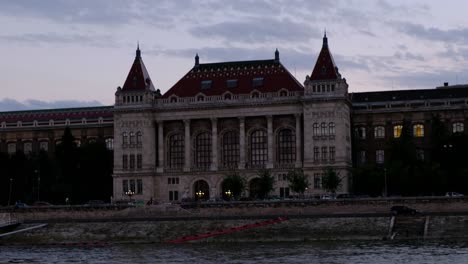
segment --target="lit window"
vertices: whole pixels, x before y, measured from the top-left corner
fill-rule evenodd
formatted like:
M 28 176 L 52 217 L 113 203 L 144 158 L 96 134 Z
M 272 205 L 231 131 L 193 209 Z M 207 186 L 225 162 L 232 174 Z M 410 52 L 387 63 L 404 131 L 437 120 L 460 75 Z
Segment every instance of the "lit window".
M 374 137 L 377 138 L 384 138 L 385 136 L 385 128 L 382 126 L 378 126 L 374 128 Z
M 424 125 L 420 124 L 415 124 L 417 125 L 413 125 L 413 136 L 416 137 L 424 137 Z
M 379 164 L 383 164 L 384 162 L 384 150 L 377 150 L 376 153 L 376 163 Z
M 464 132 L 464 124 L 460 122 L 456 122 L 458 123 L 454 123 L 452 124 L 453 130 L 452 129 L 453 133 L 460 133 Z
M 205 81 L 201 81 L 201 89 L 210 89 L 212 85 L 212 81 L 210 80 L 203 80 Z
M 393 132 L 394 138 L 399 138 L 401 135 L 403 127 L 402 125 L 395 125 L 393 128 Z

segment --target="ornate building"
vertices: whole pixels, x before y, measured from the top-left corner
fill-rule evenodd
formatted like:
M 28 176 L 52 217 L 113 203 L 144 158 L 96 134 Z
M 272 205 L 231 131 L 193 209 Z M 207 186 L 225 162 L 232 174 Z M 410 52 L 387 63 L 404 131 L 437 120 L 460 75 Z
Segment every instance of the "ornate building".
M 153 198 L 164 201 L 196 197 L 206 199 L 220 198 L 222 194 L 222 180 L 229 171 L 236 170 L 247 177 L 247 195 L 254 196 L 258 184 L 257 171 L 263 168 L 270 169 L 276 179 L 275 193 L 282 196 L 289 196 L 289 188 L 285 175 L 293 168 L 302 168 L 311 178 L 312 186 L 307 191 L 310 195 L 323 192 L 320 181 L 325 167 L 333 167 L 344 180 L 341 192 L 349 190 L 348 177 L 351 166 L 350 104 L 347 81 L 340 75 L 329 50 L 326 35 L 323 40 L 323 46 L 311 76 L 307 76 L 303 87 L 281 63 L 278 50 L 272 60 L 241 61 L 202 64 L 197 55 L 192 69 L 164 94 L 160 95 L 155 89 L 142 60 L 140 50 L 137 50 L 135 60 L 123 86 L 117 89 L 114 111 L 114 194 L 117 199 L 122 198 L 129 189 L 135 192 L 135 198 L 149 199 Z
M 301 168 L 309 178 L 310 185 L 305 194 L 314 195 L 324 193 L 321 182 L 324 169 L 331 167 L 344 179 L 340 192 L 351 192 L 351 166 L 361 164 L 383 164 L 386 158 L 387 140 L 400 137 L 404 120 L 410 121 L 419 159 L 429 159 L 427 149 L 431 148 L 431 118 L 437 114 L 452 133 L 465 133 L 464 128 L 468 118 L 468 85 L 445 86 L 434 89 L 356 93 L 348 94 L 348 85 L 335 64 L 325 35 L 322 48 L 310 76 L 307 76 L 303 85 L 297 81 L 281 63 L 278 50 L 274 54 L 274 59 L 267 60 L 202 63 L 197 55 L 192 69 L 164 94 L 156 90 L 143 62 L 139 48 L 125 83 L 115 92 L 115 106 L 104 107 L 7 112 L 0 113 L 0 151 L 12 153 L 16 151 L 33 152 L 43 148 L 52 153 L 66 126 L 71 127 L 74 135 L 80 142 L 88 140 L 105 140 L 109 147 L 114 149 L 114 200 L 126 199 L 129 190 L 137 200 L 177 201 L 187 198 L 215 199 L 223 196 L 222 181 L 226 174 L 234 170 L 247 177 L 247 195 L 255 196 L 258 185 L 257 171 L 264 168 L 270 169 L 275 179 L 273 194 L 286 197 L 291 194 L 286 177 L 287 172 L 294 168 Z

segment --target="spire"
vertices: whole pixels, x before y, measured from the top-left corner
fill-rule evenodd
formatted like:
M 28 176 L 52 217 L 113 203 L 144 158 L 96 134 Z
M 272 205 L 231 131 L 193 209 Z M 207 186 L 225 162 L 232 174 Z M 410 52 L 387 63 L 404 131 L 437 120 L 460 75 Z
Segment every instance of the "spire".
M 137 59 L 141 58 L 141 52 L 139 46 L 139 42 L 137 42 L 136 58 Z
M 276 49 L 275 54 L 275 62 L 279 62 L 279 53 L 278 49 Z
M 326 28 L 324 31 L 323 43 L 323 47 L 328 47 L 328 40 L 326 34 Z
M 196 67 L 199 66 L 199 57 L 198 53 L 196 53 L 195 60 L 195 65 Z
M 328 41 L 325 30 L 323 40 L 323 45 L 318 57 L 314 68 L 310 77 L 310 79 L 314 81 L 333 80 L 340 78 L 338 72 L 338 68 L 337 68 L 332 55 L 328 46 Z

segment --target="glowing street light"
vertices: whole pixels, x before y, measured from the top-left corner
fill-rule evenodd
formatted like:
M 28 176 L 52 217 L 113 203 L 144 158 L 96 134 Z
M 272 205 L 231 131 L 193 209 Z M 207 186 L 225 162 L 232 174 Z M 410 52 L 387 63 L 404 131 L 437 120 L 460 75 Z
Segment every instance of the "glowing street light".
M 204 195 L 205 193 L 202 191 L 200 190 L 195 193 L 200 200 Z
M 225 194 L 229 199 L 232 195 L 232 192 L 229 190 L 228 189 L 225 193 Z

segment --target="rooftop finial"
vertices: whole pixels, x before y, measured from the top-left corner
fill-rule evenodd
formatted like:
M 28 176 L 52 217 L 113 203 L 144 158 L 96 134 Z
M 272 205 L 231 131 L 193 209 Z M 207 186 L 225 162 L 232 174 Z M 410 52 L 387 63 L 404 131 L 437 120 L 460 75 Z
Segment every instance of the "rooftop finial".
M 323 47 L 328 47 L 328 40 L 326 34 L 326 28 L 324 31 L 323 43 Z
M 196 53 L 195 60 L 195 66 L 199 66 L 199 57 L 198 53 Z
M 279 62 L 279 53 L 278 49 L 276 49 L 275 54 L 275 62 Z
M 136 58 L 141 58 L 141 52 L 139 46 L 139 40 L 137 43 Z

